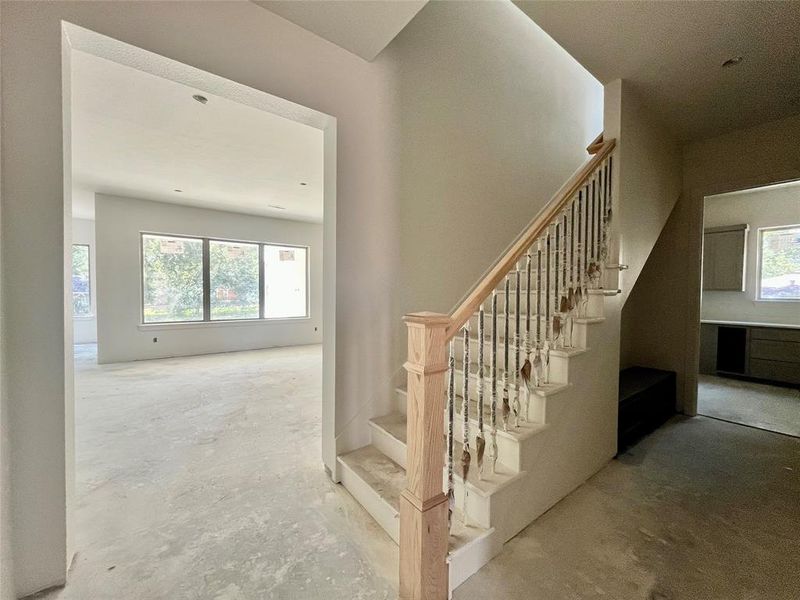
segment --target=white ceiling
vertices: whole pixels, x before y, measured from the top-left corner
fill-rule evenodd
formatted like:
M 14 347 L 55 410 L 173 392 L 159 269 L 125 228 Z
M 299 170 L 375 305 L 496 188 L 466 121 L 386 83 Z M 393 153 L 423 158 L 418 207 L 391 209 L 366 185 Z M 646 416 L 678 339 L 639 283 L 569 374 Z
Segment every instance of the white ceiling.
M 315 34 L 369 61 L 373 60 L 397 35 L 429 0 L 347 0 L 325 1 L 271 0 L 254 0 L 255 3 Z
M 79 51 L 72 51 L 72 137 L 73 215 L 80 218 L 94 218 L 94 192 L 126 196 L 264 216 L 321 222 L 322 218 L 323 170 L 323 135 L 321 130 L 154 75 Z M 208 97 L 208 103 L 203 105 L 191 98 L 198 93 Z M 284 211 L 268 205 L 284 206 Z
M 738 1 L 611 1 L 569 2 L 548 0 L 514 1 L 519 7 L 603 83 L 620 78 L 629 81 L 642 98 L 683 140 L 698 139 L 800 113 L 800 2 Z M 722 69 L 722 63 L 735 55 L 744 58 L 738 66 Z

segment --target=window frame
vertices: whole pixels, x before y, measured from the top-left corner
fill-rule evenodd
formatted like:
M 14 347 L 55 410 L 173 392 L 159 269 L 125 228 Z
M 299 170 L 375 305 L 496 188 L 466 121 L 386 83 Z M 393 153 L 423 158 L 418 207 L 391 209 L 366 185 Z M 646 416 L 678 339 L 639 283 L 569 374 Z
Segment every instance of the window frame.
M 766 232 L 788 229 L 800 229 L 800 223 L 797 224 L 792 224 L 762 227 L 758 228 L 757 243 L 756 284 L 756 290 L 755 301 L 760 302 L 785 302 L 789 303 L 796 302 L 800 302 L 800 298 L 762 298 L 762 271 L 763 249 L 763 233 Z
M 74 288 L 70 290 L 73 295 L 73 304 L 72 319 L 86 319 L 90 320 L 95 318 L 93 297 L 92 264 L 92 252 L 90 243 L 72 243 L 73 251 L 75 246 L 79 246 L 86 247 L 87 251 L 88 284 L 89 308 L 88 314 L 76 315 L 74 311 Z M 71 280 L 74 276 L 74 261 L 71 265 Z
M 310 269 L 310 255 L 311 249 L 310 245 L 276 242 L 269 242 L 197 235 L 177 234 L 149 231 L 140 231 L 139 240 L 139 271 L 140 295 L 139 326 L 147 328 L 155 328 L 167 326 L 189 327 L 198 326 L 213 326 L 305 320 L 311 319 L 310 300 L 311 292 Z M 202 298 L 203 316 L 202 320 L 145 322 L 144 315 L 144 236 L 154 236 L 189 239 L 202 242 Z M 259 273 L 259 317 L 231 319 L 211 319 L 210 242 L 257 245 L 258 249 Z M 276 246 L 284 248 L 296 248 L 305 250 L 305 312 L 304 316 L 288 317 L 265 317 L 265 279 L 264 246 Z

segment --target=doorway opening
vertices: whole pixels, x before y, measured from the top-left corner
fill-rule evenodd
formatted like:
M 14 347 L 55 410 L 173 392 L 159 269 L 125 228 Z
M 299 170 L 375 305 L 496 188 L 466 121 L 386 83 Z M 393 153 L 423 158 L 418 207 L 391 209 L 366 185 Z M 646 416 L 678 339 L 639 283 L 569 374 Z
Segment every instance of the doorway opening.
M 701 296 L 700 351 L 697 408 L 698 414 L 753 427 L 800 437 L 800 180 L 708 196 L 704 199 L 703 280 Z
M 335 287 L 336 119 L 330 116 L 64 22 L 64 114 L 66 339 L 75 342 L 66 353 L 67 382 L 74 382 L 74 399 L 67 393 L 67 523 L 69 555 L 75 556 L 67 587 L 69 597 L 96 597 L 98 590 L 113 598 L 192 596 L 192 582 L 200 582 L 204 596 L 232 595 L 232 584 L 249 598 L 268 595 L 269 578 L 254 579 L 250 591 L 241 586 L 248 573 L 274 563 L 287 534 L 311 541 L 321 534 L 312 504 L 287 502 L 287 497 L 321 497 L 331 483 L 320 464 L 324 437 L 332 434 Z

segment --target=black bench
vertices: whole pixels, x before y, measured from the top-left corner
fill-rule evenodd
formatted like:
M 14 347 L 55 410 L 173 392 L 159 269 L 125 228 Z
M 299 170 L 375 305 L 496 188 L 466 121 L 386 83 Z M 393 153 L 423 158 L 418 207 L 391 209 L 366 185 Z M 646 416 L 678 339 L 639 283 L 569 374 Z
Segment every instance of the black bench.
M 659 427 L 675 413 L 676 395 L 676 372 L 636 366 L 625 369 L 620 372 L 619 389 L 618 444 L 618 452 L 620 452 L 643 436 Z

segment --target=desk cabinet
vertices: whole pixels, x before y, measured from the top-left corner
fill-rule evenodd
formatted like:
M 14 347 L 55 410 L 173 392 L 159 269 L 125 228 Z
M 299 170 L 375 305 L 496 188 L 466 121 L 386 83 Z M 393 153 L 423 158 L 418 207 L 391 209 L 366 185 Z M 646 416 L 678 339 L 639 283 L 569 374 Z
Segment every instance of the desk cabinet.
M 777 382 L 800 385 L 800 328 L 776 328 L 760 325 L 701 323 L 701 345 L 700 372 L 706 374 L 737 375 Z

